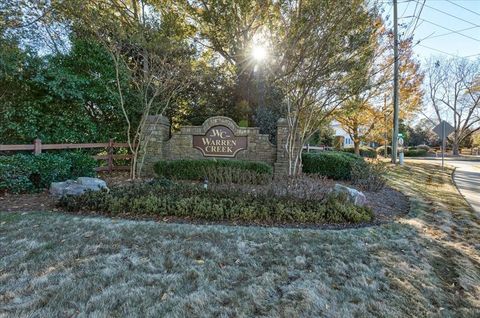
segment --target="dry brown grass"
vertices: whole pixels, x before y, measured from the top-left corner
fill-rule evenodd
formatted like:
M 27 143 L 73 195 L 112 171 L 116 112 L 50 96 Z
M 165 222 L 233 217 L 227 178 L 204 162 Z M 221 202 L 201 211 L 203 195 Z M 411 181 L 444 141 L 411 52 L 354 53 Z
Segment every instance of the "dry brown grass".
M 83 217 L 54 213 L 0 213 L 0 316 L 28 316 L 51 317 L 59 316 L 228 317 L 480 317 L 480 223 L 452 184 L 449 171 L 443 172 L 430 164 L 409 164 L 405 167 L 392 168 L 389 178 L 391 184 L 412 196 L 412 210 L 406 217 L 394 223 L 375 227 L 337 231 L 247 227 L 189 225 Z

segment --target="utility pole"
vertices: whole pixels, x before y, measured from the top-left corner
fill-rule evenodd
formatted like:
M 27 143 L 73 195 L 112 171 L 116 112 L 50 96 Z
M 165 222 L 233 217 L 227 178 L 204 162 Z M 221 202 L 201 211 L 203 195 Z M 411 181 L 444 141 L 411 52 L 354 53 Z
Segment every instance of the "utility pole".
M 399 129 L 399 83 L 398 79 L 399 73 L 398 48 L 398 28 L 397 5 L 397 0 L 393 0 L 394 20 L 394 82 L 393 103 L 394 105 L 393 120 L 393 127 L 394 125 L 392 140 L 392 162 L 396 164 L 397 162 L 397 141 Z
M 388 156 L 388 129 L 389 131 L 388 125 L 387 106 L 387 96 L 385 93 L 384 98 L 384 105 L 383 109 L 384 115 L 385 124 L 384 145 L 384 157 L 387 158 Z

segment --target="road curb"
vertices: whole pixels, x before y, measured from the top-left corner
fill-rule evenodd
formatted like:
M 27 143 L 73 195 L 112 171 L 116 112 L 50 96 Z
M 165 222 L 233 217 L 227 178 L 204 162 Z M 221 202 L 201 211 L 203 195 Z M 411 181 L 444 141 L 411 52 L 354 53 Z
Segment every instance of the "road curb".
M 470 208 L 472 211 L 472 212 L 476 213 L 476 211 L 471 204 L 463 194 L 458 187 L 456 182 L 455 179 L 455 173 L 457 169 L 457 167 L 453 167 L 453 172 L 451 174 L 451 178 L 454 185 L 457 190 L 458 193 L 462 196 L 464 200 Z

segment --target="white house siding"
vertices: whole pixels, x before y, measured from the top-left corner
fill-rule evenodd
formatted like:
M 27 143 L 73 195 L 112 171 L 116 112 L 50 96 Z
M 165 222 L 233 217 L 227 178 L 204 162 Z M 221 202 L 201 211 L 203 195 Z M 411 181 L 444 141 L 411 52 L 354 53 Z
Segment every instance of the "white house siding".
M 335 120 L 333 120 L 330 125 L 331 125 L 331 128 L 334 129 L 335 133 L 335 136 L 339 136 L 343 137 L 343 147 L 345 148 L 349 148 L 354 147 L 354 145 L 353 141 L 348 133 L 344 130 L 339 122 Z

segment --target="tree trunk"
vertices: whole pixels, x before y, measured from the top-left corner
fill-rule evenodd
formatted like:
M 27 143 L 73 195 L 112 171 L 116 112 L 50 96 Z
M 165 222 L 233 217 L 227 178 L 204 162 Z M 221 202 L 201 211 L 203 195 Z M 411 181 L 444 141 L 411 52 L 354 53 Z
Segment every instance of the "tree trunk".
M 252 107 L 252 99 L 250 95 L 251 76 L 249 66 L 244 63 L 237 63 L 237 77 L 234 89 L 234 100 L 236 109 L 240 118 L 246 120 L 250 121 L 252 117 L 253 112 Z
M 452 144 L 452 154 L 455 156 L 459 155 L 459 145 L 457 141 L 454 141 Z
M 356 123 L 354 131 L 353 136 L 351 136 L 354 144 L 354 152 L 356 155 L 360 155 L 360 142 L 361 144 L 359 133 L 359 127 L 358 123 Z
M 354 152 L 356 155 L 360 155 L 360 141 L 356 140 L 354 140 Z
M 290 130 L 289 134 L 287 138 L 287 142 L 286 147 L 288 155 L 289 168 L 288 175 L 293 176 L 297 175 L 301 173 L 301 159 L 303 147 L 303 142 L 297 132 Z
M 299 150 L 294 150 L 294 153 L 291 154 L 289 162 L 289 168 L 288 175 L 291 176 L 295 176 L 301 174 L 302 170 L 301 168 L 302 166 L 302 151 L 301 149 Z

